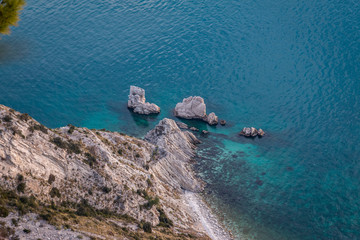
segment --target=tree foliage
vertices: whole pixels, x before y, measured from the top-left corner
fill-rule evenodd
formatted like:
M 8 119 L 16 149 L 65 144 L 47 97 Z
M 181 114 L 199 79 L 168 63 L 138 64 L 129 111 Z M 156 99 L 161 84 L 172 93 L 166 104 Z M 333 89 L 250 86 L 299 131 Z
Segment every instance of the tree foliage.
M 10 26 L 17 26 L 17 22 L 19 21 L 19 11 L 23 9 L 23 7 L 25 4 L 25 0 L 0 0 L 0 34 L 10 34 Z

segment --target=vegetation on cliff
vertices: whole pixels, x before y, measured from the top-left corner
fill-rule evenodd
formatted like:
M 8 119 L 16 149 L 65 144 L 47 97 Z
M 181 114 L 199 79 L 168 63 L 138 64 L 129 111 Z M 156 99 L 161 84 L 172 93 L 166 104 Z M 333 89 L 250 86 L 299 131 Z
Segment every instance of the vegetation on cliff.
M 25 4 L 25 0 L 0 0 L 0 34 L 10 34 L 10 27 L 12 26 L 16 26 L 19 20 L 20 9 L 21 10 L 22 10 Z

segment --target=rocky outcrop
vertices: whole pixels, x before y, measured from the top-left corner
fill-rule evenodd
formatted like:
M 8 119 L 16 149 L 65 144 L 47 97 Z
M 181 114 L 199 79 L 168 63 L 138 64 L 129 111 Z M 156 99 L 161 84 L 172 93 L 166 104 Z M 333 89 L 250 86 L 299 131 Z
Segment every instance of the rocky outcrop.
M 182 122 L 176 122 L 176 123 L 180 129 L 187 129 L 190 127 L 188 125 Z
M 194 177 L 193 171 L 191 170 L 189 162 L 194 155 L 195 144 L 201 142 L 190 132 L 181 130 L 173 120 L 165 118 L 152 130 L 148 132 L 144 139 L 149 142 L 159 147 L 159 151 L 163 153 L 159 156 L 159 160 L 152 166 L 152 170 L 159 178 L 170 186 L 179 191 L 182 189 L 189 190 L 195 192 L 201 191 L 203 187 L 201 183 L 196 179 Z
M 208 122 L 209 125 L 217 125 L 218 123 L 218 118 L 213 111 L 211 114 L 210 112 L 209 116 L 208 114 L 205 120 L 207 122 Z
M 192 131 L 198 132 L 200 130 L 198 128 L 194 127 L 192 127 L 188 128 Z
M 135 113 L 148 115 L 151 114 L 156 114 L 160 113 L 160 107 L 159 107 L 155 104 L 146 102 L 145 95 L 145 90 L 141 88 L 134 86 L 130 86 L 130 91 L 128 103 L 128 108 L 132 109 Z
M 256 128 L 252 127 L 244 127 L 242 131 L 241 130 L 240 135 L 247 137 L 257 137 L 255 136 L 261 137 L 265 135 L 265 132 L 261 129 L 257 130 Z
M 226 125 L 226 120 L 220 120 L 220 125 L 222 125 L 222 126 Z
M 182 102 L 177 104 L 175 108 L 175 116 L 187 119 L 202 119 L 206 118 L 206 106 L 204 102 L 204 99 L 198 96 L 192 97 L 184 98 Z
M 137 222 L 143 221 L 148 222 L 153 226 L 157 226 L 160 221 L 160 213 L 159 209 L 171 219 L 178 233 L 185 233 L 194 228 L 195 217 L 191 210 L 183 205 L 183 200 L 179 197 L 184 189 L 196 192 L 203 190 L 203 185 L 194 176 L 190 162 L 195 153 L 195 144 L 200 142 L 193 134 L 187 131 L 181 131 L 174 121 L 169 119 L 164 119 L 144 137 L 146 141 L 115 132 L 111 132 L 104 130 L 92 130 L 70 126 L 54 129 L 50 129 L 42 125 L 28 115 L 17 112 L 7 107 L 0 105 L 0 180 L 0 189 L 15 190 L 19 188 L 19 175 L 24 183 L 21 190 L 23 196 L 33 195 L 37 200 L 47 205 L 52 203 L 56 205 L 65 202 L 77 204 L 84 201 L 90 206 L 96 209 L 101 209 L 123 215 L 130 216 L 137 231 L 139 231 Z M 190 233 L 200 239 L 205 236 L 200 231 L 194 231 Z M 114 239 L 102 232 L 104 239 Z
M 218 124 L 218 117 L 214 114 L 216 113 L 210 113 L 208 116 L 206 113 L 206 106 L 203 98 L 198 96 L 190 96 L 190 97 L 183 99 L 183 101 L 182 102 L 177 104 L 174 111 L 174 115 L 177 117 L 188 119 L 199 119 L 209 123 L 210 125 L 214 125 Z

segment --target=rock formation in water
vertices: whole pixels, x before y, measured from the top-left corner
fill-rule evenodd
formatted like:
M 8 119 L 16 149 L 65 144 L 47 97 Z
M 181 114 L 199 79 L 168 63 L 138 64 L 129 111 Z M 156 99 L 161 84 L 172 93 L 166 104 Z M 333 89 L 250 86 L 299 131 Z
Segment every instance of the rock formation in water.
M 247 137 L 257 137 L 255 136 L 261 137 L 265 135 L 265 132 L 261 129 L 257 130 L 256 128 L 252 127 L 244 127 L 240 133 L 240 135 Z
M 207 116 L 205 119 L 206 123 L 207 121 L 209 125 L 217 125 L 218 123 L 218 118 L 213 111 L 212 113 L 211 113 L 208 115 Z
M 175 116 L 178 117 L 188 119 L 199 119 L 204 121 L 210 124 L 211 125 L 217 125 L 218 123 L 218 117 L 214 114 L 216 113 L 210 113 L 208 116 L 206 113 L 206 106 L 202 97 L 196 96 L 190 96 L 190 97 L 183 99 L 183 101 L 182 102 L 177 104 L 174 111 Z
M 189 126 L 186 124 L 182 122 L 176 122 L 176 123 L 180 129 L 189 129 Z
M 10 234 L 16 234 L 25 239 L 53 239 L 61 236 L 72 239 L 76 236 L 81 236 L 85 239 L 92 237 L 103 239 L 135 239 L 141 236 L 166 239 L 189 239 L 190 234 L 197 239 L 208 239 L 199 227 L 193 224 L 197 219 L 190 208 L 184 205 L 183 189 L 199 193 L 203 188 L 202 183 L 195 178 L 189 162 L 195 154 L 194 149 L 199 140 L 189 131 L 181 131 L 173 120 L 165 119 L 146 135 L 145 140 L 138 139 L 121 133 L 68 126 L 55 129 L 50 129 L 42 125 L 28 115 L 17 112 L 0 104 L 0 220 L 4 221 L 11 230 Z M 12 224 L 12 219 L 19 219 L 17 228 Z M 25 225 L 29 231 L 23 232 Z M 36 222 L 45 227 L 40 227 Z
M 128 103 L 128 108 L 132 108 L 135 113 L 148 115 L 151 114 L 156 114 L 160 113 L 160 108 L 156 104 L 145 102 L 146 101 L 145 96 L 145 90 L 141 88 L 134 86 L 130 86 L 130 91 Z

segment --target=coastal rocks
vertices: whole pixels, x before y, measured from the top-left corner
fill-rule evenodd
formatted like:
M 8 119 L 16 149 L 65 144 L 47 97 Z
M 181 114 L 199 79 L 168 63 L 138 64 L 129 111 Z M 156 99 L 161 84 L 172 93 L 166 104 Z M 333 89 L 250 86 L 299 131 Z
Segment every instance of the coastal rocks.
M 207 135 L 209 132 L 210 131 L 202 130 L 202 133 L 205 135 Z
M 216 113 L 210 113 L 208 116 L 206 113 L 206 106 L 202 97 L 196 96 L 190 96 L 190 97 L 183 99 L 183 101 L 182 102 L 177 104 L 174 111 L 175 116 L 178 117 L 188 119 L 199 119 L 209 123 L 211 125 L 216 125 L 218 122 L 218 117 L 214 114 Z
M 265 132 L 261 129 L 259 129 L 258 132 L 258 136 L 261 137 L 265 135 Z
M 191 160 L 195 155 L 194 149 L 196 144 L 201 142 L 195 137 L 193 133 L 186 131 L 181 131 L 174 120 L 165 118 L 159 122 L 159 124 L 152 130 L 147 133 L 144 139 L 149 142 L 157 146 L 162 152 L 167 153 L 163 156 L 160 156 L 159 160 L 152 165 L 152 170 L 155 175 L 168 185 L 179 191 L 183 189 L 195 192 L 200 192 L 203 188 L 202 184 L 195 178 L 189 164 Z
M 176 123 L 180 129 L 188 129 L 189 128 L 188 125 L 182 122 L 176 122 Z
M 220 125 L 222 125 L 222 126 L 226 125 L 226 120 L 220 120 Z
M 193 131 L 198 132 L 200 130 L 194 127 L 191 127 L 190 130 Z
M 265 132 L 261 129 L 257 130 L 256 128 L 252 127 L 244 127 L 242 131 L 241 130 L 240 135 L 247 137 L 257 137 L 255 136 L 261 137 L 265 135 Z
M 101 239 L 130 239 L 132 234 L 143 230 L 137 227 L 139 222 L 149 222 L 153 227 L 153 234 L 146 235 L 153 238 L 158 230 L 156 226 L 160 223 L 159 213 L 166 214 L 167 218 L 172 220 L 175 229 L 161 234 L 168 239 L 179 239 L 178 235 L 190 233 L 197 239 L 208 239 L 205 235 L 209 226 L 202 227 L 194 224 L 199 217 L 194 213 L 194 208 L 199 209 L 198 205 L 192 204 L 190 208 L 185 202 L 184 191 L 199 192 L 203 190 L 204 184 L 196 178 L 192 168 L 192 159 L 195 155 L 196 144 L 200 143 L 193 133 L 186 131 L 181 131 L 173 120 L 165 119 L 146 135 L 145 140 L 134 138 L 121 133 L 70 126 L 54 129 L 48 129 L 26 114 L 22 114 L 0 104 L 0 179 L 7 179 L 0 182 L 0 191 L 4 189 L 16 192 L 19 181 L 26 183 L 22 196 L 28 196 L 33 195 L 38 201 L 46 206 L 52 205 L 56 206 L 62 202 L 72 203 L 75 207 L 80 202 L 88 204 L 89 209 L 103 209 L 112 213 L 131 216 L 123 220 L 116 218 L 116 222 L 111 219 L 97 222 L 99 229 L 107 229 L 115 223 L 113 230 L 126 225 L 127 232 L 122 231 L 120 237 L 116 231 L 103 232 L 93 235 L 93 225 L 86 224 L 88 218 L 83 216 L 84 221 L 72 226 L 72 232 L 82 231 L 78 235 L 91 236 Z M 19 220 L 19 227 L 15 228 L 16 234 L 22 232 L 19 238 L 35 239 L 39 238 L 37 234 L 47 232 L 51 235 L 42 235 L 41 238 L 58 239 L 68 239 L 67 232 L 63 235 L 61 229 L 53 229 L 50 233 L 46 227 L 41 227 L 46 220 L 41 220 L 40 225 L 41 229 L 28 227 Z M 23 215 L 18 217 L 10 214 L 6 222 L 10 224 L 12 218 L 26 219 Z M 55 189 L 58 193 L 55 197 L 51 194 Z M 23 232 L 25 227 L 32 232 Z M 210 214 L 205 215 L 212 221 Z M 37 226 L 38 220 L 32 226 Z M 154 204 L 149 205 L 154 201 L 158 201 Z M 217 239 L 230 239 L 221 237 Z M 75 238 L 69 235 L 69 239 Z
M 130 91 L 128 103 L 128 108 L 132 108 L 135 113 L 147 115 L 152 114 L 156 114 L 160 113 L 160 108 L 156 104 L 145 102 L 145 90 L 141 88 L 134 86 L 130 86 Z
M 203 98 L 196 96 L 194 97 L 190 96 L 192 97 L 185 98 L 182 102 L 177 104 L 175 108 L 175 116 L 187 119 L 202 119 L 206 118 L 206 106 Z
M 181 129 L 188 129 L 192 131 L 199 132 L 199 129 L 195 127 L 190 127 L 186 124 L 182 122 L 176 122 L 177 126 Z
M 218 123 L 218 118 L 213 111 L 212 113 L 211 113 L 207 116 L 205 121 L 208 122 L 209 125 L 217 125 Z

